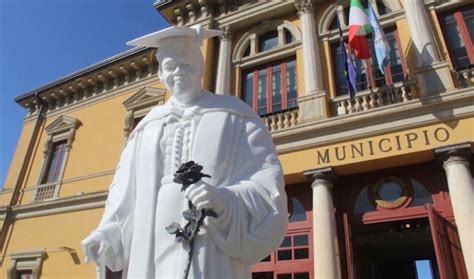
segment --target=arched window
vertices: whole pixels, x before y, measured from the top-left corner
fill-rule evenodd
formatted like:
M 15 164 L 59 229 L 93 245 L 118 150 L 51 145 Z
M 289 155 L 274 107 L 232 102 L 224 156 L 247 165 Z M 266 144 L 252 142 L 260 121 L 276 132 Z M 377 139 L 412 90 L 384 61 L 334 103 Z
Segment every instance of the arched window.
M 432 196 L 428 189 L 423 185 L 415 179 L 411 179 L 411 180 L 413 187 L 413 198 L 411 203 L 410 206 L 422 206 L 426 204 L 433 204 L 433 201 Z
M 385 2 L 377 0 L 374 6 L 374 2 L 370 1 L 373 8 L 375 12 L 378 16 L 383 16 L 390 13 L 394 10 L 400 9 L 400 6 L 398 4 L 394 3 L 391 4 L 392 6 L 387 7 Z M 349 3 L 344 6 L 339 5 L 337 6 L 333 6 L 328 9 L 340 9 L 345 17 L 339 19 L 343 27 L 348 25 L 350 8 Z M 327 30 L 337 30 L 337 18 L 338 14 L 328 14 L 329 18 L 325 20 L 329 20 L 329 24 L 327 26 Z M 368 7 L 368 1 L 361 0 L 361 3 L 366 10 Z
M 300 44 L 301 38 L 299 30 L 289 22 L 280 20 L 276 21 L 265 22 L 255 27 L 241 37 L 241 38 L 236 44 L 233 56 L 233 63 L 241 69 L 239 88 L 241 98 L 260 115 L 266 115 L 296 108 L 297 104 L 296 52 L 296 48 Z
M 358 215 L 359 214 L 376 211 L 375 207 L 370 203 L 368 195 L 368 186 L 365 186 L 358 196 L 354 207 L 354 214 Z

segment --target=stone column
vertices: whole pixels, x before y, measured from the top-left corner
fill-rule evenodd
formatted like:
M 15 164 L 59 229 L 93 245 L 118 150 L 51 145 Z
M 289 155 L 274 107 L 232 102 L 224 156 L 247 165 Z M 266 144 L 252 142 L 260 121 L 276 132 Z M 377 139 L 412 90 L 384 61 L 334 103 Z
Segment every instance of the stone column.
M 313 218 L 313 247 L 314 269 L 314 278 L 329 278 L 334 279 L 341 278 L 341 273 L 337 234 L 333 200 L 332 199 L 332 190 L 333 186 L 332 182 L 334 175 L 332 168 L 320 169 L 305 171 L 303 175 L 312 180 Z
M 427 14 L 425 5 L 423 0 L 404 0 L 404 10 L 406 14 L 414 50 L 416 54 L 418 65 L 416 72 L 417 81 L 421 91 L 420 94 L 422 96 L 445 91 L 454 87 L 454 85 L 449 70 L 449 66 L 447 62 L 440 59 L 437 49 L 436 44 Z
M 223 28 L 223 33 L 220 37 L 220 46 L 219 53 L 217 74 L 216 83 L 216 88 L 215 90 L 216 94 L 225 95 L 230 94 L 231 86 L 230 87 L 231 79 L 231 56 L 232 46 L 231 42 L 232 38 L 232 35 L 228 26 Z
M 316 25 L 314 17 L 314 5 L 313 0 L 295 0 L 295 6 L 298 11 L 298 15 L 301 21 L 302 39 L 302 45 L 304 77 L 305 90 L 304 95 L 298 99 L 299 113 L 299 122 L 306 122 L 324 117 L 327 117 L 327 105 L 325 93 L 323 90 L 322 75 L 320 55 Z
M 314 16 L 314 8 L 312 0 L 297 0 L 295 3 L 301 21 L 302 39 L 303 63 L 304 71 L 305 95 L 309 95 L 314 94 L 323 90 L 321 74 L 321 65 L 318 41 L 316 33 L 316 26 Z
M 471 155 L 471 147 L 469 143 L 437 149 L 434 152 L 443 163 L 443 168 L 445 169 L 448 186 L 452 205 L 455 219 L 457 226 L 463 255 L 469 277 L 474 279 L 474 239 L 472 235 L 474 231 L 474 189 L 473 178 L 469 166 L 469 159 Z

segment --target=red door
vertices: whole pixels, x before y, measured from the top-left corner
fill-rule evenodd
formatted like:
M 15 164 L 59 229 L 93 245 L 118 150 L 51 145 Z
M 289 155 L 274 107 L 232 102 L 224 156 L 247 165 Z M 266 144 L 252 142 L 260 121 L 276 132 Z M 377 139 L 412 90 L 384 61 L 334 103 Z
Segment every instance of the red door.
M 429 220 L 436 258 L 440 276 L 441 279 L 468 278 L 466 269 L 462 253 L 458 234 L 456 226 L 447 220 L 433 208 L 431 204 L 427 204 L 426 206 L 428 213 Z
M 352 244 L 352 234 L 351 229 L 350 218 L 347 213 L 344 213 L 343 216 L 344 236 L 346 251 L 346 258 L 348 275 L 348 279 L 352 279 L 356 278 L 354 259 Z

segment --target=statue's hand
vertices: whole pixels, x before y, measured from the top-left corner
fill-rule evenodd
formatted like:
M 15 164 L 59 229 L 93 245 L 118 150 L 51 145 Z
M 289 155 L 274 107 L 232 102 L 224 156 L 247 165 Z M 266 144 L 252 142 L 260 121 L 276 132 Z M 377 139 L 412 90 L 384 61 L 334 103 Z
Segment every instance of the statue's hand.
M 224 194 L 220 190 L 213 186 L 203 181 L 199 181 L 194 184 L 191 184 L 185 191 L 185 197 L 189 200 L 194 204 L 198 210 L 205 209 L 211 209 L 215 211 L 218 215 L 223 212 L 226 206 Z
M 81 243 L 83 250 L 85 254 L 85 263 L 89 263 L 94 261 L 96 262 L 103 261 L 105 253 L 110 246 L 110 242 L 109 241 L 104 234 L 100 232 L 94 231 L 85 239 Z

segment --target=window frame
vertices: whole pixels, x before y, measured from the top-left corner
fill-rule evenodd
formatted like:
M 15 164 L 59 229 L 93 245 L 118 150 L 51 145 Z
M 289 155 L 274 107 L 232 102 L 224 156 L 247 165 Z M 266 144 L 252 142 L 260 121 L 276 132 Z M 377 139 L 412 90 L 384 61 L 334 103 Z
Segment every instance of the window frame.
M 52 141 L 49 150 L 45 167 L 45 171 L 41 179 L 41 185 L 45 184 L 56 183 L 60 178 L 62 166 L 64 160 L 67 147 L 67 140 L 60 140 L 58 141 Z M 56 178 L 52 180 L 49 179 L 52 169 L 54 169 L 53 173 Z M 59 158 L 55 160 L 56 151 L 59 153 Z M 53 162 L 56 164 L 53 166 Z
M 294 107 L 288 107 L 289 102 L 288 98 L 287 69 L 287 64 L 293 62 L 295 65 L 294 69 L 295 73 L 295 80 L 296 92 L 298 92 L 297 81 L 296 56 L 291 56 L 286 58 L 278 60 L 251 68 L 242 70 L 241 86 L 242 90 L 241 97 L 243 101 L 250 105 L 245 98 L 245 88 L 243 85 L 246 81 L 249 73 L 252 73 L 252 109 L 263 117 L 270 114 L 280 113 L 288 110 L 297 109 L 297 105 Z M 280 66 L 280 79 L 281 109 L 277 111 L 273 111 L 273 67 Z M 262 114 L 258 113 L 259 108 L 258 103 L 259 83 L 259 71 L 266 70 L 266 90 L 265 94 L 266 98 L 266 112 Z M 299 96 L 296 93 L 296 98 Z
M 463 14 L 463 9 L 468 8 L 474 9 L 474 4 L 469 4 L 467 5 L 459 6 L 449 10 L 438 13 L 438 19 L 441 27 L 441 31 L 452 67 L 456 70 L 463 70 L 455 64 L 459 60 L 455 58 L 453 52 L 450 48 L 448 41 L 445 34 L 447 33 L 446 28 L 444 24 L 444 18 L 448 16 L 452 15 L 456 23 L 456 25 L 459 29 L 459 39 L 463 41 L 466 51 L 468 59 L 472 68 L 474 64 L 474 38 L 471 38 L 466 24 L 464 18 Z
M 265 21 L 255 26 L 241 36 L 236 43 L 232 53 L 232 67 L 236 69 L 236 78 L 234 81 L 235 95 L 245 101 L 243 84 L 246 77 L 245 71 L 269 63 L 297 56 L 297 50 L 301 45 L 301 30 L 291 22 L 286 20 L 271 20 Z M 258 37 L 270 31 L 274 31 L 278 31 L 278 39 L 279 43 L 277 47 L 262 52 L 258 52 Z M 292 39 L 289 43 L 286 38 L 290 36 L 286 33 L 291 33 Z M 298 99 L 298 87 L 295 94 Z M 298 84 L 298 79 L 295 83 Z
M 43 260 L 45 259 L 46 253 L 44 249 L 33 249 L 33 250 L 11 253 L 10 256 L 12 262 L 7 272 L 7 279 L 17 279 L 19 274 L 22 272 L 26 272 L 31 271 L 31 277 L 36 279 L 40 277 L 42 266 Z
M 123 102 L 123 104 L 127 112 L 124 122 L 124 146 L 127 141 L 129 135 L 133 130 L 141 119 L 143 119 L 150 110 L 154 107 L 165 103 L 166 95 L 166 90 L 162 89 L 145 86 L 139 90 L 129 98 Z
M 286 190 L 289 201 L 293 197 L 299 200 L 306 211 L 306 220 L 289 223 L 284 237 L 290 236 L 307 235 L 308 237 L 308 245 L 304 246 L 308 248 L 308 259 L 277 260 L 277 255 L 279 248 L 270 254 L 270 260 L 265 262 L 260 262 L 252 266 L 252 273 L 263 272 L 273 272 L 273 278 L 276 279 L 279 274 L 284 274 L 289 273 L 293 274 L 300 273 L 309 273 L 309 278 L 314 278 L 313 270 L 314 266 L 313 226 L 312 222 L 313 218 L 312 205 L 312 200 L 311 188 L 306 185 L 293 185 Z M 287 250 L 291 248 L 293 254 L 295 247 L 292 242 L 291 247 L 284 247 L 283 250 Z
M 45 128 L 45 130 L 48 136 L 44 146 L 43 157 L 43 161 L 39 177 L 38 178 L 36 187 L 34 187 L 32 198 L 32 202 L 36 202 L 56 198 L 59 194 L 59 192 L 63 178 L 64 172 L 71 147 L 74 140 L 75 134 L 76 131 L 81 124 L 79 120 L 66 115 L 62 115 L 55 120 Z M 54 181 L 46 182 L 50 167 L 54 154 L 54 148 L 59 143 L 64 143 L 63 148 L 65 149 L 61 151 L 62 157 L 61 164 L 54 168 L 58 168 L 57 180 Z
M 281 38 L 280 39 L 281 35 L 280 35 L 278 30 L 270 30 L 262 34 L 257 37 L 258 44 L 257 49 L 258 53 L 266 52 L 278 47 L 283 44 L 285 44 L 285 39 Z M 271 46 L 267 48 L 264 47 L 266 46 L 264 42 L 269 42 L 272 40 L 276 40 L 276 45 Z

